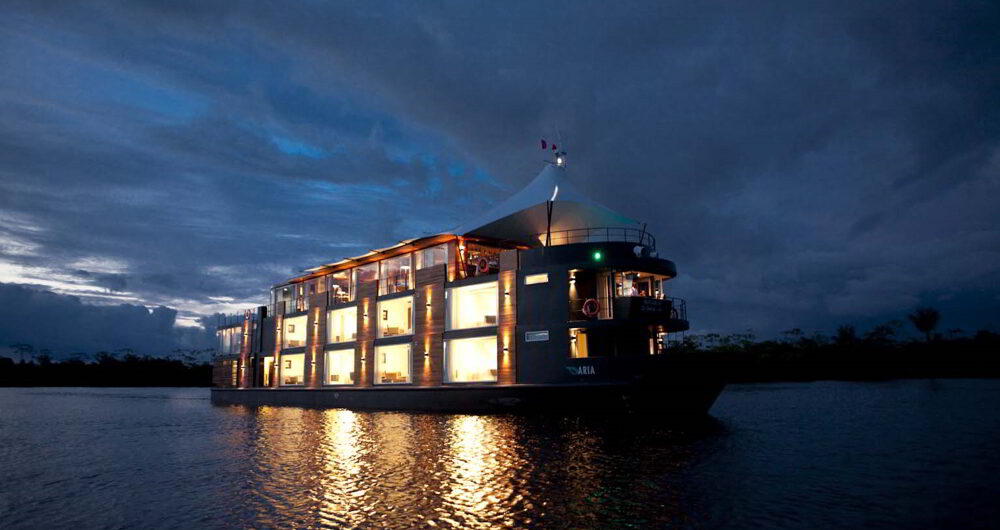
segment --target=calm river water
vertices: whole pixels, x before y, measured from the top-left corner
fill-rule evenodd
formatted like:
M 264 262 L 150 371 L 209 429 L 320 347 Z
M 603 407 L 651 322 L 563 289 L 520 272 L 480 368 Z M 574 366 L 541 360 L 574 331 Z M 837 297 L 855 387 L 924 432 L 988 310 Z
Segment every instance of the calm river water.
M 436 415 L 212 406 L 206 389 L 0 389 L 0 528 L 21 528 L 426 527 L 532 527 L 855 528 L 859 527 L 940 528 L 996 527 L 1000 522 L 1000 380 L 918 380 L 880 383 L 830 382 L 731 386 L 723 393 L 706 422 L 675 427 L 645 418 L 599 418 Z

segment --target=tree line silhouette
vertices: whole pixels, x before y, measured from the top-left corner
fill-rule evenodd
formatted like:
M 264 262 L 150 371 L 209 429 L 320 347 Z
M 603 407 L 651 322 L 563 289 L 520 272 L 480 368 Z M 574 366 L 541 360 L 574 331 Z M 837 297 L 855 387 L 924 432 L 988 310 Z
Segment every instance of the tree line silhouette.
M 666 353 L 694 360 L 712 370 L 721 371 L 731 382 L 800 381 L 827 379 L 856 380 L 929 377 L 1000 377 L 1000 334 L 982 330 L 970 336 L 959 329 L 936 333 L 940 315 L 934 308 L 917 308 L 907 319 L 925 337 L 919 341 L 899 339 L 904 322 L 892 321 L 878 325 L 859 337 L 854 326 L 842 325 L 832 337 L 820 334 L 806 335 L 799 327 L 782 332 L 780 339 L 757 341 L 752 333 L 690 335 L 669 345 Z M 92 358 L 79 352 L 62 361 L 54 361 L 47 350 L 36 350 L 28 344 L 15 344 L 10 346 L 16 358 L 0 357 L 0 386 L 212 386 L 211 350 L 175 350 L 171 358 L 141 356 L 128 349 L 98 352 Z
M 696 358 L 710 354 L 711 362 L 721 366 L 728 380 L 734 382 L 803 381 L 827 379 L 850 380 L 870 380 L 904 378 L 970 377 L 1000 377 L 1000 334 L 983 329 L 970 336 L 960 329 L 952 329 L 943 334 L 935 332 L 940 320 L 939 311 L 924 307 L 917 309 L 907 317 L 913 327 L 923 335 L 923 340 L 905 340 L 898 338 L 905 324 L 897 319 L 876 326 L 860 337 L 853 326 L 841 325 L 833 337 L 820 334 L 806 335 L 799 327 L 783 331 L 780 339 L 758 341 L 751 332 L 723 335 L 714 333 L 687 337 L 670 345 L 668 351 Z
M 211 350 L 174 350 L 172 359 L 135 354 L 131 349 L 124 349 L 113 352 L 102 351 L 95 354 L 91 360 L 89 355 L 81 353 L 72 354 L 69 359 L 58 361 L 53 360 L 49 351 L 42 349 L 36 351 L 31 345 L 20 343 L 11 345 L 16 358 L 0 357 L 0 386 L 82 386 L 105 387 L 160 387 L 171 386 L 194 387 L 210 386 L 212 381 L 212 364 L 203 360 L 211 356 Z

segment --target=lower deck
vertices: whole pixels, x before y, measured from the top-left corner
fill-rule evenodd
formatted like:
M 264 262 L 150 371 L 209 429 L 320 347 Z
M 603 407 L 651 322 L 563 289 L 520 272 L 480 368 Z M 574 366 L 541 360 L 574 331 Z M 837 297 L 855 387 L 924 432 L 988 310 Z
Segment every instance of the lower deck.
M 251 406 L 290 406 L 320 408 L 342 408 L 358 410 L 381 410 L 472 413 L 529 412 L 603 413 L 612 412 L 637 412 L 671 416 L 703 415 L 707 412 L 723 389 L 724 383 L 717 379 L 677 378 L 668 385 L 657 386 L 617 383 L 534 385 L 528 384 L 496 385 L 478 385 L 458 387 L 410 387 L 311 389 L 295 388 L 251 389 L 217 388 L 212 389 L 212 403 Z

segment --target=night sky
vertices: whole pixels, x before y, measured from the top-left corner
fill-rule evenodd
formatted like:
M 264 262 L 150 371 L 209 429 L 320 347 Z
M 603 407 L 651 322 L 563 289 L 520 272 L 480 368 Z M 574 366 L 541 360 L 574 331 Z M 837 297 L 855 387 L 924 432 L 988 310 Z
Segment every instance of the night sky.
M 569 153 L 569 177 L 584 193 L 649 225 L 662 255 L 676 262 L 680 273 L 668 294 L 686 298 L 694 333 L 751 331 L 764 338 L 790 328 L 831 333 L 842 323 L 865 329 L 929 304 L 943 312 L 942 329 L 1000 328 L 1000 3 L 984 2 L 764 2 L 484 2 L 328 3 L 318 2 L 30 2 L 0 5 L 0 343 L 26 342 L 62 353 L 128 347 L 151 353 L 210 345 L 204 317 L 266 303 L 268 288 L 301 270 L 409 238 L 451 228 L 518 190 L 543 167 L 538 138 L 561 138 Z

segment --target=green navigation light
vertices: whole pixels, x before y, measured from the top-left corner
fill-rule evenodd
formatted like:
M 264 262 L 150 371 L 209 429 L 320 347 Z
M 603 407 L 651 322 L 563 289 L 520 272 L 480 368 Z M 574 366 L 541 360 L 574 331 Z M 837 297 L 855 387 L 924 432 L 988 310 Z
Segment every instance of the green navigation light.
M 596 251 L 593 253 L 593 257 L 594 261 L 601 261 L 602 257 L 602 255 L 600 251 Z

